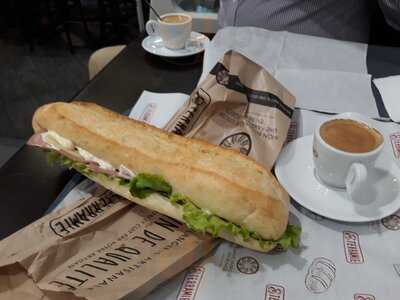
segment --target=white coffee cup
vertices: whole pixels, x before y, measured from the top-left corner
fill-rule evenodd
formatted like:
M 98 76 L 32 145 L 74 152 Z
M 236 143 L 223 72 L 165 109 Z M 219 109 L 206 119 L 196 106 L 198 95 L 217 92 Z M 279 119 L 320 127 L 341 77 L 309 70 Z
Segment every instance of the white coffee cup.
M 182 13 L 169 13 L 161 16 L 161 20 L 149 20 L 146 24 L 146 29 L 147 33 L 151 36 L 160 36 L 162 39 L 165 47 L 171 49 L 181 49 L 185 47 L 187 41 L 189 40 L 192 29 L 192 18 L 190 15 Z M 169 22 L 163 21 L 168 17 L 173 17 L 176 16 L 177 22 Z
M 368 178 L 368 173 L 373 172 L 374 164 L 384 146 L 384 140 L 382 134 L 372 126 L 372 121 L 357 114 L 345 113 L 347 114 L 338 115 L 328 120 L 317 127 L 314 133 L 313 144 L 313 157 L 316 175 L 324 184 L 332 187 L 346 189 L 349 198 L 357 201 L 368 198 L 367 192 Z M 370 151 L 356 153 L 343 151 L 332 146 L 325 141 L 321 136 L 321 127 L 329 121 L 338 120 L 352 120 L 367 126 L 381 136 L 381 143 Z

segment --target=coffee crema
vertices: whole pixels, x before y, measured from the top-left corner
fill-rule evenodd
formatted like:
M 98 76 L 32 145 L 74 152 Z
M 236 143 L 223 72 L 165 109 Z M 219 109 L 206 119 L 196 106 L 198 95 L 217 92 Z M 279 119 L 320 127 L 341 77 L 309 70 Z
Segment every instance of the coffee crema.
M 169 15 L 161 18 L 161 21 L 165 23 L 172 23 L 170 24 L 177 23 L 184 23 L 188 21 L 190 19 L 186 16 L 182 15 Z
M 320 136 L 329 145 L 339 150 L 352 153 L 364 153 L 372 151 L 381 145 L 383 141 L 382 135 L 376 130 L 360 122 L 349 119 L 336 119 L 324 123 L 320 128 Z

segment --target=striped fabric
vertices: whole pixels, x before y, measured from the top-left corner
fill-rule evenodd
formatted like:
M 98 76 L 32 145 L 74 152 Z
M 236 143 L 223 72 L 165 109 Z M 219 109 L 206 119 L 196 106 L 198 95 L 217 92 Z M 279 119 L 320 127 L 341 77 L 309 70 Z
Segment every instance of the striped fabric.
M 369 34 L 369 30 L 370 14 L 373 9 L 377 9 L 378 1 L 387 19 L 392 26 L 400 25 L 400 0 L 380 0 L 376 1 L 370 0 L 220 0 L 219 23 L 220 27 L 229 26 L 250 26 L 263 27 L 270 30 L 286 30 L 291 32 L 300 33 L 339 39 L 363 42 L 368 42 Z

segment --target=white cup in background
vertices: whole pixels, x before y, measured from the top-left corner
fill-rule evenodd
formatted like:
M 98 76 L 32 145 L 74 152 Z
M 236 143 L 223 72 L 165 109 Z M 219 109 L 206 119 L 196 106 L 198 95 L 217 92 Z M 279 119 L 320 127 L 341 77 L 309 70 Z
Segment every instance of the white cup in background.
M 350 199 L 360 202 L 370 197 L 366 194 L 368 190 L 368 173 L 373 172 L 374 164 L 382 150 L 384 145 L 383 135 L 372 126 L 370 120 L 365 118 L 360 118 L 346 114 L 342 114 L 334 117 L 324 122 L 315 129 L 313 140 L 313 156 L 316 175 L 323 183 L 329 186 L 337 188 L 345 188 Z M 329 144 L 321 137 L 321 127 L 329 121 L 338 120 L 352 120 L 362 124 L 373 130 L 381 137 L 381 143 L 374 148 L 367 152 L 348 152 L 340 150 Z
M 192 29 L 192 18 L 190 15 L 182 13 L 169 13 L 161 16 L 161 20 L 149 20 L 146 24 L 146 30 L 149 36 L 160 36 L 162 39 L 165 47 L 173 50 L 177 49 L 181 49 L 185 47 L 187 41 L 189 40 Z M 163 21 L 169 18 L 170 20 L 176 19 L 176 22 L 169 22 Z

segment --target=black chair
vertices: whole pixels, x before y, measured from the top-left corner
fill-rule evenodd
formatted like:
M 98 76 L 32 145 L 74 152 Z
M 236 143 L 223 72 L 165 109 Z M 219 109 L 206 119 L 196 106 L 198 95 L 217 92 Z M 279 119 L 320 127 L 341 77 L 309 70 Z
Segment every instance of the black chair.
M 124 39 L 124 33 L 131 18 L 137 18 L 139 11 L 143 14 L 142 9 L 142 4 L 141 2 L 138 4 L 136 0 L 98 0 L 99 13 L 100 31 L 100 41 L 105 41 L 106 39 L 107 31 L 110 27 L 109 33 L 115 36 L 118 41 L 126 42 Z M 137 11 L 137 5 L 140 5 L 139 9 Z M 139 24 L 139 28 L 144 27 Z M 139 17 L 137 22 L 140 22 Z M 143 16 L 140 17 L 143 19 Z
M 14 12 L 16 19 L 16 25 L 29 45 L 30 51 L 33 51 L 37 41 L 45 42 L 56 33 L 65 33 L 67 40 L 68 47 L 71 53 L 74 53 L 74 46 L 72 42 L 70 26 L 72 22 L 82 24 L 87 39 L 89 40 L 90 36 L 84 9 L 80 0 L 40 0 L 36 1 L 28 0 L 17 0 L 13 2 L 13 7 L 10 9 Z M 73 10 L 77 10 L 77 14 L 72 13 Z
M 77 22 L 82 24 L 87 40 L 91 39 L 90 38 L 90 32 L 88 26 L 84 9 L 82 5 L 81 0 L 45 0 L 46 14 L 50 21 L 52 27 L 55 31 L 59 31 L 64 32 L 66 36 L 69 49 L 71 53 L 74 53 L 74 46 L 72 42 L 70 27 L 72 22 Z M 77 17 L 71 13 L 73 9 L 78 9 Z

